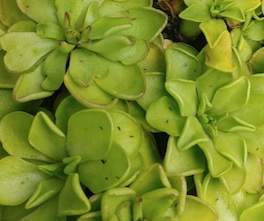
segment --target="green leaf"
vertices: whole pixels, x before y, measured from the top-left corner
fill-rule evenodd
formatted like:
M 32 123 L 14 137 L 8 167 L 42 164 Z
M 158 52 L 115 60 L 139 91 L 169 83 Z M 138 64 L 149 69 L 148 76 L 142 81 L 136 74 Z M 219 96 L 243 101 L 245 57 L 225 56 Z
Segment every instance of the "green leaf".
M 49 161 L 53 161 L 47 156 L 35 149 L 31 146 L 28 140 L 28 136 L 30 129 L 32 123 L 34 118 L 33 116 L 24 112 L 16 111 L 9 114 L 2 119 L 0 125 L 0 139 L 2 143 L 3 147 L 10 155 L 27 159 L 46 161 L 51 162 Z
M 85 110 L 78 112 L 71 116 L 68 123 L 67 145 L 67 149 L 70 156 L 79 156 L 82 158 L 82 162 L 89 160 L 100 160 L 107 156 L 111 148 L 113 129 L 113 123 L 110 116 L 106 111 L 102 110 L 91 110 Z
M 42 65 L 42 74 L 46 77 L 41 86 L 42 86 L 43 89 L 53 91 L 58 90 L 61 86 L 62 85 L 64 76 L 66 72 L 66 67 L 68 58 L 67 54 L 61 52 L 59 48 L 57 48 L 48 54 Z
M 219 177 L 225 173 L 232 168 L 233 164 L 232 162 L 218 152 L 215 148 L 214 143 L 210 140 L 209 140 L 205 142 L 201 142 L 198 144 L 199 146 L 203 151 L 207 161 L 208 167 L 210 174 L 214 177 Z
M 120 111 L 111 111 L 109 113 L 114 126 L 113 129 L 113 133 L 112 137 L 113 141 L 114 142 L 121 146 L 126 152 L 129 157 L 131 157 L 135 156 L 138 152 L 142 142 L 143 138 L 143 131 L 141 125 L 139 125 L 137 121 L 128 114 L 124 112 Z
M 204 188 L 203 186 L 205 193 L 204 200 L 205 200 L 217 211 L 220 220 L 239 220 L 239 217 L 241 212 L 245 207 L 246 200 L 245 193 L 242 191 L 239 192 L 234 194 L 230 194 L 225 187 L 222 182 L 218 179 L 213 178 L 208 174 L 204 180 Z M 233 181 L 235 181 L 234 178 Z
M 151 104 L 148 109 L 146 113 L 146 119 L 149 124 L 153 127 L 161 131 L 163 131 L 167 133 L 172 136 L 178 136 L 181 134 L 183 126 L 184 126 L 186 118 L 181 116 L 180 113 L 179 108 L 174 100 L 170 97 L 164 96 Z
M 66 216 L 58 216 L 58 198 L 59 197 L 55 196 L 35 209 L 35 210 L 26 216 L 22 219 L 19 221 L 33 221 L 31 220 L 45 221 L 49 220 L 50 221 L 65 221 L 67 220 Z
M 97 160 L 86 161 L 80 164 L 79 165 L 78 172 L 80 176 L 81 183 L 87 187 L 94 193 L 98 193 L 117 186 L 124 181 L 131 168 L 131 163 L 125 151 L 122 147 L 121 147 L 114 142 L 111 147 L 110 152 L 103 159 Z
M 108 69 L 105 65 L 102 58 L 98 55 L 97 54 L 85 49 L 76 49 L 71 52 L 69 65 L 68 72 L 71 76 L 75 82 L 85 87 L 89 86 L 89 85 L 95 76 L 97 75 L 101 77 L 105 77 L 108 73 Z
M 237 193 L 242 190 L 243 187 L 246 179 L 246 171 L 244 167 L 241 167 L 237 166 L 234 164 L 232 168 L 225 173 L 220 176 L 219 178 L 223 184 L 224 184 L 227 189 L 228 193 L 233 194 Z
M 155 9 L 151 7 L 140 7 L 136 8 L 132 8 L 128 10 L 123 12 L 122 15 L 131 19 L 132 28 L 127 29 L 119 32 L 120 35 L 128 36 L 132 36 L 138 39 L 141 39 L 147 41 L 151 41 L 158 37 L 163 30 L 166 26 L 167 21 L 167 17 L 165 13 L 160 10 Z
M 118 99 L 108 93 L 102 89 L 93 81 L 90 83 L 88 87 L 81 86 L 75 82 L 75 80 L 70 76 L 69 72 L 67 72 L 64 78 L 64 83 L 69 92 L 70 92 L 75 99 L 85 106 L 90 107 L 100 107 L 109 108 L 113 106 L 117 103 Z
M 222 154 L 224 156 L 229 159 L 236 164 L 236 166 L 240 167 L 244 167 L 246 163 L 247 159 L 247 146 L 244 139 L 240 137 L 233 134 L 219 131 L 218 132 L 217 136 L 213 137 L 213 139 L 215 146 L 216 150 Z
M 1 167 L 0 176 L 0 204 L 8 206 L 15 206 L 20 204 L 27 200 L 34 192 L 36 187 L 37 187 L 38 183 L 45 179 L 46 179 L 46 175 L 39 170 L 35 165 L 21 159 L 17 157 L 12 156 L 8 156 L 0 160 L 0 169 Z
M 63 158 L 67 156 L 66 149 L 66 137 L 64 134 L 52 121 L 44 112 L 38 112 L 33 121 L 29 132 L 28 139 L 30 143 L 34 148 L 48 156 L 53 159 L 59 161 L 63 159 Z
M 249 102 L 250 92 L 250 83 L 247 77 L 242 77 L 218 89 L 215 94 L 212 101 L 212 107 L 210 111 L 209 110 L 210 113 L 219 114 L 227 112 L 227 113 L 230 112 L 238 110 L 242 108 Z
M 131 205 L 134 201 L 136 196 L 136 191 L 126 187 L 120 187 L 118 188 L 113 188 L 109 190 L 106 191 L 103 195 L 101 203 L 102 207 L 101 205 L 102 211 L 101 210 L 102 219 L 105 220 L 110 220 L 111 217 L 115 215 L 118 215 L 119 209 L 122 204 L 122 203 L 127 202 L 125 203 L 130 203 L 130 206 L 133 206 Z
M 244 37 L 248 38 L 255 41 L 262 41 L 264 38 L 264 33 L 263 28 L 264 30 L 264 21 L 262 20 L 260 21 L 255 21 L 251 23 L 253 24 L 250 24 L 248 28 L 246 28 L 243 32 Z
M 58 43 L 57 40 L 47 39 L 43 39 L 39 37 L 36 33 L 32 32 L 12 32 L 4 35 L 1 39 L 1 45 L 6 52 L 7 50 L 4 60 L 7 69 L 13 72 L 21 72 L 25 71 L 29 69 L 48 53 L 57 47 Z M 23 44 L 20 42 L 23 41 Z
M 179 106 L 179 108 L 181 115 L 185 117 L 190 116 L 195 116 L 197 112 L 198 103 L 198 99 L 196 89 L 196 85 L 195 81 L 175 78 L 175 79 L 171 78 L 171 79 L 166 81 L 165 83 L 165 87 L 168 92 L 176 101 Z
M 39 101 L 35 101 L 22 103 L 15 101 L 13 97 L 13 90 L 11 89 L 0 88 L 0 119 L 1 119 L 8 114 L 15 111 L 31 111 L 35 109 L 33 108 L 37 108 L 40 103 Z
M 12 73 L 9 72 L 6 68 L 4 62 L 4 57 L 6 53 L 4 50 L 0 50 L 0 87 L 3 88 L 13 88 L 19 76 L 19 75 Z
M 264 202 L 262 199 L 261 201 L 254 203 L 256 204 L 251 205 L 243 210 L 240 216 L 240 221 L 246 221 L 250 219 L 254 219 L 256 221 L 261 221 L 261 220 L 264 215 Z
M 116 97 L 126 100 L 134 100 L 142 96 L 144 92 L 145 88 L 145 80 L 143 74 L 137 65 L 124 65 L 118 62 L 113 62 L 104 60 L 104 65 L 108 67 L 108 74 L 104 77 L 96 76 L 95 81 L 97 85 L 110 94 Z
M 147 110 L 151 104 L 160 98 L 164 96 L 168 95 L 168 94 L 164 87 L 165 79 L 165 74 L 160 72 L 149 72 L 144 75 L 146 84 L 145 82 L 146 87 L 145 90 L 144 95 L 136 100 L 137 103 L 145 110 Z
M 262 47 L 256 51 L 252 56 L 249 61 L 249 63 L 253 73 L 255 74 L 258 73 L 264 73 L 264 66 L 262 62 L 264 57 L 264 47 Z
M 5 26 L 9 27 L 18 21 L 28 19 L 28 17 L 21 12 L 17 5 L 17 1 L 15 0 L 2 0 L 0 3 L 0 20 Z
M 81 185 L 79 181 L 79 175 L 76 173 L 69 175 L 64 186 L 59 195 L 58 206 L 58 215 L 60 216 L 64 216 L 81 215 L 81 214 L 89 212 L 91 208 L 91 204 L 89 200 L 83 190 Z
M 230 33 L 226 30 L 225 30 L 216 45 L 212 48 L 208 45 L 205 46 L 205 50 L 206 56 L 205 64 L 208 66 L 223 72 L 232 72 L 236 69 L 235 68 L 233 61 L 232 49 L 231 44 L 232 44 L 231 39 Z M 221 55 L 225 54 L 225 56 Z
M 10 27 L 9 26 L 8 32 L 36 32 L 36 24 L 33 20 L 29 20 L 30 19 L 26 20 L 21 20 L 15 23 Z
M 190 176 L 195 174 L 202 173 L 205 169 L 205 158 L 203 153 L 198 146 L 195 146 L 189 149 L 183 151 L 178 149 L 177 144 L 177 138 L 174 137 L 170 137 L 168 141 L 167 147 L 164 159 L 164 169 L 169 173 L 173 173 L 180 174 L 184 176 Z
M 104 0 L 101 5 L 100 8 L 100 14 L 102 14 L 104 16 L 108 15 L 112 15 L 120 13 L 120 12 L 128 10 L 135 7 L 136 8 L 143 7 L 152 6 L 152 1 L 150 0 L 142 0 L 124 1 L 122 0 L 120 1 Z
M 207 5 L 197 1 L 191 4 L 184 10 L 179 14 L 179 16 L 181 19 L 188 20 L 196 22 L 203 22 L 207 21 L 211 19 L 210 9 Z
M 125 17 L 108 17 L 104 16 L 99 18 L 94 22 L 92 23 L 91 27 L 92 29 L 90 34 L 89 37 L 94 40 L 101 39 L 107 37 L 111 35 L 114 35 L 123 30 L 130 28 L 132 25 L 131 26 L 131 21 L 129 18 Z
M 147 44 L 144 40 L 135 38 L 133 37 L 128 37 L 116 35 L 112 35 L 105 38 L 101 40 L 93 41 L 91 43 L 87 43 L 81 44 L 81 47 L 85 48 L 89 50 L 97 53 L 102 56 L 111 61 L 119 61 L 126 65 L 129 65 L 134 64 L 140 61 L 145 57 L 149 50 L 149 48 Z
M 239 8 L 235 7 L 230 6 L 232 7 L 229 7 L 220 13 L 219 14 L 218 16 L 225 18 L 228 18 L 233 19 L 240 22 L 244 22 L 245 20 L 245 16 L 244 12 Z M 232 2 L 231 4 L 233 4 Z
M 263 175 L 262 159 L 259 157 L 255 156 L 252 154 L 248 154 L 247 159 L 246 166 L 245 164 L 246 172 L 246 179 L 244 184 L 243 187 L 248 193 L 256 194 L 257 193 L 262 189 L 262 173 Z
M 84 19 L 85 17 L 88 6 L 91 2 L 92 1 L 74 0 L 70 0 L 66 2 L 62 0 L 55 0 L 53 4 L 55 4 L 56 11 L 60 26 L 62 27 L 69 28 L 73 29 L 82 28 L 83 23 L 82 19 L 80 23 L 80 18 Z
M 186 198 L 185 208 L 183 212 L 179 217 L 181 221 L 188 221 L 195 217 L 195 220 L 199 221 L 208 220 L 218 220 L 219 217 L 218 216 L 217 211 L 214 210 L 209 203 L 197 197 L 191 195 L 187 195 Z
M 147 193 L 157 189 L 164 188 L 171 188 L 171 185 L 167 177 L 167 175 L 162 165 L 158 163 L 153 163 L 155 164 L 150 165 L 146 170 L 139 175 L 136 179 L 129 187 L 134 190 L 136 191 L 137 196 L 141 196 Z
M 20 102 L 25 102 L 38 99 L 45 98 L 51 96 L 54 92 L 55 91 L 50 91 L 43 89 L 41 85 L 45 81 L 45 77 L 42 74 L 41 66 L 39 66 L 31 72 L 23 74 L 19 77 L 13 90 L 14 95 L 14 99 Z
M 37 33 L 39 37 L 44 38 L 49 38 L 61 41 L 65 40 L 64 30 L 59 26 L 57 24 L 51 23 L 41 23 L 36 26 L 36 33 Z
M 30 209 L 34 207 L 38 206 L 50 199 L 54 196 L 59 192 L 60 192 L 64 184 L 64 180 L 62 180 L 57 178 L 53 178 L 51 179 L 45 180 L 40 182 L 32 195 L 28 200 L 26 203 L 25 207 L 26 209 Z
M 168 80 L 172 78 L 179 78 L 189 80 L 195 80 L 201 73 L 201 68 L 199 62 L 197 58 L 198 51 L 190 45 L 182 43 L 174 43 L 171 45 L 167 47 L 165 57 L 166 55 L 166 65 L 167 63 L 166 72 L 166 79 Z
M 74 99 L 72 95 L 69 95 L 61 101 L 56 109 L 55 116 L 55 123 L 61 131 L 62 130 L 64 134 L 67 134 L 68 121 L 71 116 L 75 113 L 82 110 L 87 109 L 86 107 L 81 104 L 75 99 Z
M 24 14 L 31 18 L 38 23 L 49 22 L 57 24 L 56 9 L 53 0 L 44 0 L 40 2 L 41 1 L 35 0 L 17 0 L 17 3 L 19 7 Z M 45 13 L 42 12 L 45 11 Z
M 175 217 L 176 213 L 175 206 L 177 202 L 178 196 L 179 195 L 178 191 L 172 188 L 160 188 L 147 193 L 146 193 L 140 197 L 142 197 L 142 208 L 144 216 L 145 219 L 149 220 L 153 220 L 154 218 L 161 217 L 165 217 L 168 212 L 170 212 L 171 216 L 171 217 Z
M 198 144 L 208 141 L 209 137 L 206 134 L 201 124 L 196 117 L 190 116 L 188 117 L 187 118 L 185 124 L 177 142 L 177 148 L 180 150 L 186 150 Z
M 225 33 L 226 36 L 227 27 L 225 23 L 222 19 L 210 19 L 210 20 L 202 22 L 200 25 L 200 28 L 205 36 L 205 37 L 210 48 L 215 48 L 217 44 L 221 41 L 222 37 Z

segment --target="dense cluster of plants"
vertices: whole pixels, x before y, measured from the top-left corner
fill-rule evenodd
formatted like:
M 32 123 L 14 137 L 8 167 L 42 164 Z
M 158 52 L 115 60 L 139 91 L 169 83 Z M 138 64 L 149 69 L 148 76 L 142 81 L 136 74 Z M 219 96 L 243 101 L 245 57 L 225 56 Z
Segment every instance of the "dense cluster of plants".
M 0 221 L 144 221 L 187 221 L 191 220 L 222 221 L 258 221 L 264 218 L 263 174 L 264 144 L 264 114 L 263 110 L 264 96 L 264 0 L 157 0 L 11 0 L 0 0 Z

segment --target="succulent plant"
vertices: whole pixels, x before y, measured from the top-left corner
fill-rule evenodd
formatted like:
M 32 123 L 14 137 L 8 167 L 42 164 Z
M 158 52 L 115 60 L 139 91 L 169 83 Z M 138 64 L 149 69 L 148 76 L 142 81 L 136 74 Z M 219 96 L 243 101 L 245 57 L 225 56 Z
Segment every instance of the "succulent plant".
M 13 7 L 20 11 L 19 15 L 23 14 L 22 18 L 8 28 L 6 33 L 1 36 L 1 46 L 6 53 L 4 57 L 4 63 L 8 71 L 17 73 L 19 77 L 14 86 L 14 96 L 19 101 L 25 101 L 42 98 L 52 95 L 64 82 L 68 90 L 83 104 L 89 106 L 108 106 L 116 103 L 117 98 L 132 100 L 141 96 L 144 92 L 144 78 L 140 69 L 137 65 L 149 52 L 149 43 L 157 38 L 166 24 L 166 15 L 162 12 L 151 7 L 153 1 L 147 0 L 142 1 L 128 0 L 124 1 L 102 0 L 71 1 L 49 0 L 44 1 L 24 0 L 0 1 L 6 9 L 5 13 L 11 13 Z M 29 20 L 22 20 L 25 16 Z M 44 9 L 47 13 L 42 13 Z
M 218 215 L 212 207 L 204 201 L 194 196 L 187 195 L 187 184 L 184 177 L 176 174 L 166 174 L 163 168 L 160 164 L 153 164 L 144 172 L 128 187 L 119 187 L 110 189 L 95 198 L 94 203 L 96 205 L 92 211 L 79 217 L 78 221 L 100 220 L 104 221 L 109 220 L 121 220 L 125 221 L 134 220 L 174 220 L 185 221 L 193 219 L 194 216 L 196 220 L 204 220 L 213 221 L 218 219 Z
M 5 116 L 0 122 L 0 140 L 7 155 L 0 159 L 1 173 L 0 183 L 1 189 L 0 205 L 9 206 L 18 206 L 24 202 L 26 209 L 37 208 L 26 217 L 21 220 L 29 220 L 37 217 L 38 211 L 49 210 L 56 206 L 55 212 L 61 217 L 79 215 L 88 212 L 91 207 L 90 202 L 85 192 L 85 188 L 95 194 L 117 186 L 127 186 L 149 165 L 160 160 L 153 138 L 149 133 L 144 132 L 140 124 L 125 112 L 114 110 L 109 111 L 94 109 L 88 109 L 79 104 L 84 109 L 72 111 L 69 115 L 63 113 L 59 105 L 57 113 L 58 120 L 63 119 L 67 126 L 65 133 L 64 128 L 60 129 L 45 112 L 38 112 L 35 117 L 25 112 L 15 111 Z M 56 220 L 56 216 L 51 212 L 51 219 Z M 16 182 L 12 183 L 15 176 L 17 176 Z
M 166 52 L 167 68 L 165 86 L 170 96 L 163 96 L 151 104 L 147 111 L 146 118 L 150 125 L 159 130 L 167 133 L 171 136 L 164 161 L 164 166 L 167 172 L 175 172 L 190 175 L 196 174 L 208 170 L 212 177 L 221 179 L 221 181 L 231 193 L 239 191 L 245 185 L 246 179 L 248 159 L 249 153 L 262 158 L 263 149 L 261 140 L 256 140 L 263 127 L 263 117 L 260 109 L 263 96 L 262 89 L 255 83 L 261 81 L 263 74 L 256 74 L 248 76 L 236 72 L 230 73 L 222 72 L 208 67 L 204 73 L 201 66 L 204 64 L 199 61 L 200 58 L 195 49 L 188 45 L 181 43 L 175 43 L 168 47 Z M 175 62 L 178 59 L 184 60 L 183 64 Z M 256 188 L 261 190 L 261 184 Z M 207 166 L 203 163 L 206 161 Z

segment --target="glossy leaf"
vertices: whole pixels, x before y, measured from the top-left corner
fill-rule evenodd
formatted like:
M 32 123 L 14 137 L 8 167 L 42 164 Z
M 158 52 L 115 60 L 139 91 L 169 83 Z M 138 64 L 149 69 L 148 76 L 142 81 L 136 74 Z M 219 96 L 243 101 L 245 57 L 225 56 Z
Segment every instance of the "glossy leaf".
M 59 49 L 55 49 L 49 54 L 43 63 L 42 70 L 44 76 L 46 77 L 42 84 L 42 88 L 46 90 L 53 91 L 58 90 L 61 86 L 63 82 L 65 71 L 66 73 L 66 66 L 68 58 L 68 54 L 62 53 Z
M 66 137 L 62 131 L 58 128 L 44 112 L 38 112 L 33 121 L 29 132 L 28 139 L 31 145 L 37 150 L 43 153 L 53 159 L 59 161 L 63 159 L 63 158 L 67 156 L 66 149 Z
M 102 198 L 101 206 L 102 210 L 102 219 L 105 220 L 111 220 L 112 217 L 116 215 L 118 215 L 120 206 L 122 206 L 122 203 L 126 202 L 131 204 L 133 203 L 135 199 L 136 193 L 135 191 L 129 188 L 123 187 L 125 188 L 120 187 L 122 188 L 114 188 L 109 190 L 105 192 Z
M 194 80 L 201 74 L 200 72 L 201 70 L 200 65 L 196 56 L 198 53 L 196 49 L 187 44 L 179 43 L 175 43 L 167 47 L 165 57 L 166 55 L 166 79 L 168 80 L 172 78 L 180 78 L 188 80 Z M 177 62 L 174 61 L 177 60 Z
M 13 72 L 22 72 L 27 70 L 34 65 L 44 56 L 51 51 L 56 48 L 58 43 L 56 40 L 48 39 L 43 39 L 39 37 L 36 33 L 30 32 L 20 32 L 18 33 L 12 32 L 4 35 L 1 39 L 1 45 L 3 49 L 7 51 L 5 56 L 4 61 L 8 69 Z M 21 41 L 24 43 L 21 45 Z M 16 61 L 20 61 L 19 63 Z
M 180 135 L 184 125 L 186 119 L 181 116 L 180 113 L 179 108 L 172 98 L 165 96 L 156 101 L 152 104 L 151 104 L 146 113 L 146 119 L 149 124 L 153 127 L 161 131 L 163 131 L 167 133 L 172 136 L 178 136 Z
M 26 159 L 38 160 L 45 161 L 49 161 L 47 162 L 53 161 L 49 157 L 42 153 L 37 150 L 31 146 L 28 140 L 28 136 L 30 129 L 32 123 L 34 119 L 34 117 L 28 113 L 15 111 L 9 114 L 1 120 L 0 129 L 0 139 L 2 143 L 3 147 L 10 155 Z M 16 122 L 20 122 L 19 124 Z
M 217 136 L 213 137 L 213 138 L 217 151 L 232 161 L 238 166 L 240 167 L 244 167 L 246 163 L 247 159 L 247 147 L 244 139 L 231 133 L 229 133 L 218 131 L 218 132 Z
M 100 160 L 107 156 L 111 148 L 113 128 L 113 124 L 111 118 L 107 112 L 102 110 L 94 110 L 85 110 L 75 113 L 69 120 L 68 126 L 67 143 L 67 149 L 70 156 L 80 156 L 83 162 L 89 160 Z
M 39 23 L 46 22 L 57 23 L 56 10 L 53 0 L 45 0 L 40 2 L 36 0 L 17 0 L 17 3 L 22 12 L 34 20 Z M 45 13 L 41 13 L 44 12 L 41 10 L 45 10 Z
M 222 155 L 216 150 L 212 141 L 210 140 L 206 141 L 208 142 L 202 142 L 198 144 L 199 146 L 203 151 L 207 161 L 208 167 L 209 170 L 211 175 L 214 177 L 219 177 L 225 173 L 232 168 L 233 164 L 233 163 Z
M 179 150 L 177 146 L 177 139 L 173 137 L 170 137 L 168 141 L 167 147 L 165 155 L 163 165 L 164 163 L 164 169 L 169 173 L 173 173 L 180 174 L 184 176 L 188 176 L 199 173 L 203 172 L 205 168 L 205 158 L 203 154 L 203 153 L 198 146 L 194 146 L 191 148 L 187 150 Z
M 91 207 L 90 201 L 88 199 L 82 188 L 82 187 L 79 181 L 79 175 L 77 173 L 69 175 L 64 186 L 59 195 L 58 204 L 58 215 L 61 216 L 65 215 L 63 216 L 79 215 L 90 211 Z
M 25 209 L 30 209 L 34 207 L 38 206 L 50 199 L 54 196 L 62 189 L 64 182 L 65 181 L 56 178 L 54 179 L 50 179 L 42 181 L 39 183 L 34 193 L 33 194 L 26 203 L 25 207 L 27 208 Z
M 232 58 L 231 38 L 229 33 L 226 29 L 219 39 L 214 47 L 215 48 L 212 48 L 208 45 L 205 46 L 206 59 L 205 64 L 215 69 L 225 72 L 233 72 L 234 70 L 234 66 Z M 220 56 L 225 53 L 225 56 Z
M 99 87 L 94 81 L 89 84 L 89 87 L 85 87 L 81 86 L 75 82 L 75 80 L 71 77 L 69 73 L 67 73 L 64 78 L 64 83 L 66 87 L 74 98 L 78 101 L 85 106 L 90 107 L 111 107 L 117 103 L 118 99 L 108 93 Z
M 201 2 L 200 2 L 197 1 L 192 4 L 191 4 L 183 11 L 179 14 L 179 16 L 181 19 L 188 20 L 196 22 L 202 22 L 210 20 L 211 18 L 209 7 Z
M 123 31 L 119 32 L 120 35 L 131 36 L 147 41 L 151 41 L 157 37 L 165 27 L 167 22 L 167 16 L 162 11 L 155 9 L 151 7 L 139 7 L 137 8 L 132 8 L 128 10 L 123 12 L 122 15 L 131 19 L 131 21 L 132 27 Z M 151 20 L 151 24 L 150 26 L 150 22 Z
M 213 207 L 212 209 L 211 205 L 197 197 L 193 196 L 189 195 L 191 196 L 186 196 L 186 202 L 184 212 L 179 216 L 179 220 L 184 221 L 188 221 L 194 218 L 193 217 L 198 221 L 208 220 L 206 221 L 217 221 L 219 217 L 218 216 L 217 212 Z
M 40 99 L 51 96 L 54 92 L 55 91 L 48 91 L 43 89 L 41 85 L 45 81 L 45 77 L 42 75 L 41 66 L 39 66 L 31 72 L 21 75 L 17 81 L 15 86 L 13 90 L 15 100 L 19 101 L 20 102 L 26 102 L 28 101 Z
M 8 156 L 0 160 L 0 165 L 1 169 L 0 174 L 0 205 L 15 206 L 20 204 L 27 200 L 34 192 L 39 182 L 46 179 L 46 175 L 43 173 L 33 164 L 14 156 Z
M 78 170 L 79 175 L 80 173 L 80 179 L 83 184 L 87 187 L 94 193 L 98 193 L 114 187 L 125 181 L 124 179 L 129 172 L 131 165 L 130 161 L 124 150 L 117 144 L 113 143 L 110 151 L 107 156 L 103 158 L 98 160 L 94 160 L 86 161 L 80 164 Z
M 138 122 L 129 115 L 123 112 L 119 111 L 111 111 L 110 114 L 114 126 L 113 130 L 113 134 L 112 138 L 114 142 L 121 146 L 126 152 L 129 157 L 133 157 L 138 151 L 141 145 L 143 138 L 143 134 L 142 129 Z
M 101 6 L 100 7 L 100 13 L 103 15 L 110 15 L 122 12 L 123 11 L 125 11 L 131 8 L 145 6 L 150 6 L 152 5 L 152 1 L 150 0 L 143 0 L 125 1 L 117 1 L 113 2 L 112 0 L 104 0 Z
M 203 129 L 202 125 L 200 123 L 197 118 L 190 116 L 188 117 L 187 118 L 185 124 L 177 142 L 177 148 L 180 150 L 186 150 L 196 145 L 201 143 L 206 142 L 210 139 L 209 138 Z
M 164 188 L 171 188 L 171 185 L 168 179 L 165 171 L 162 165 L 158 163 L 155 163 L 150 166 L 136 178 L 136 179 L 129 187 L 132 189 L 136 191 L 137 196 L 141 196 L 146 193 L 150 192 L 157 189 Z
M 176 101 L 179 106 L 179 108 L 181 115 L 185 117 L 190 116 L 195 116 L 196 114 L 198 102 L 196 87 L 195 81 L 179 79 L 170 79 L 165 82 L 165 87 L 168 92 Z

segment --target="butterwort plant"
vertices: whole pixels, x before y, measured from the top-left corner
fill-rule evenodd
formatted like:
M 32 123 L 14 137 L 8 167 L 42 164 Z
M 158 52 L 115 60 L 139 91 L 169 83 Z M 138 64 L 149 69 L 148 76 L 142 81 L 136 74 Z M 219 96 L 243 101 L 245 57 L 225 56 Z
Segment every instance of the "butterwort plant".
M 87 193 L 96 194 L 118 186 L 126 186 L 133 182 L 140 173 L 148 166 L 160 160 L 152 135 L 144 131 L 139 123 L 128 114 L 119 110 L 113 110 L 89 109 L 85 108 L 82 110 L 74 111 L 69 115 L 60 117 L 66 120 L 68 117 L 66 132 L 54 123 L 48 114 L 44 112 L 39 112 L 34 116 L 26 112 L 16 111 L 7 115 L 1 120 L 0 133 L 2 147 L 7 154 L 0 161 L 1 169 L 1 192 L 0 203 L 3 207 L 3 219 L 8 219 L 8 215 L 13 217 L 9 211 L 16 211 L 18 206 L 22 212 L 20 220 L 29 220 L 36 219 L 40 213 L 48 212 L 43 218 L 51 220 L 66 220 L 67 216 L 80 215 L 91 211 L 91 204 Z M 59 106 L 57 115 L 62 114 Z
M 4 64 L 9 72 L 15 73 L 19 76 L 14 85 L 14 98 L 21 102 L 35 99 L 44 98 L 53 94 L 64 83 L 73 96 L 87 106 L 108 106 L 116 102 L 118 98 L 132 100 L 141 96 L 144 92 L 144 78 L 141 69 L 136 65 L 149 53 L 149 43 L 158 39 L 167 21 L 167 17 L 162 11 L 154 9 L 150 0 L 138 1 L 127 0 L 123 1 L 108 0 L 104 1 L 98 0 L 72 1 L 48 0 L 39 2 L 34 0 L 3 1 L 1 3 L 1 21 L 6 28 L 1 35 L 1 46 L 4 51 Z M 13 14 L 13 8 L 20 13 L 16 16 L 6 19 L 9 14 Z

